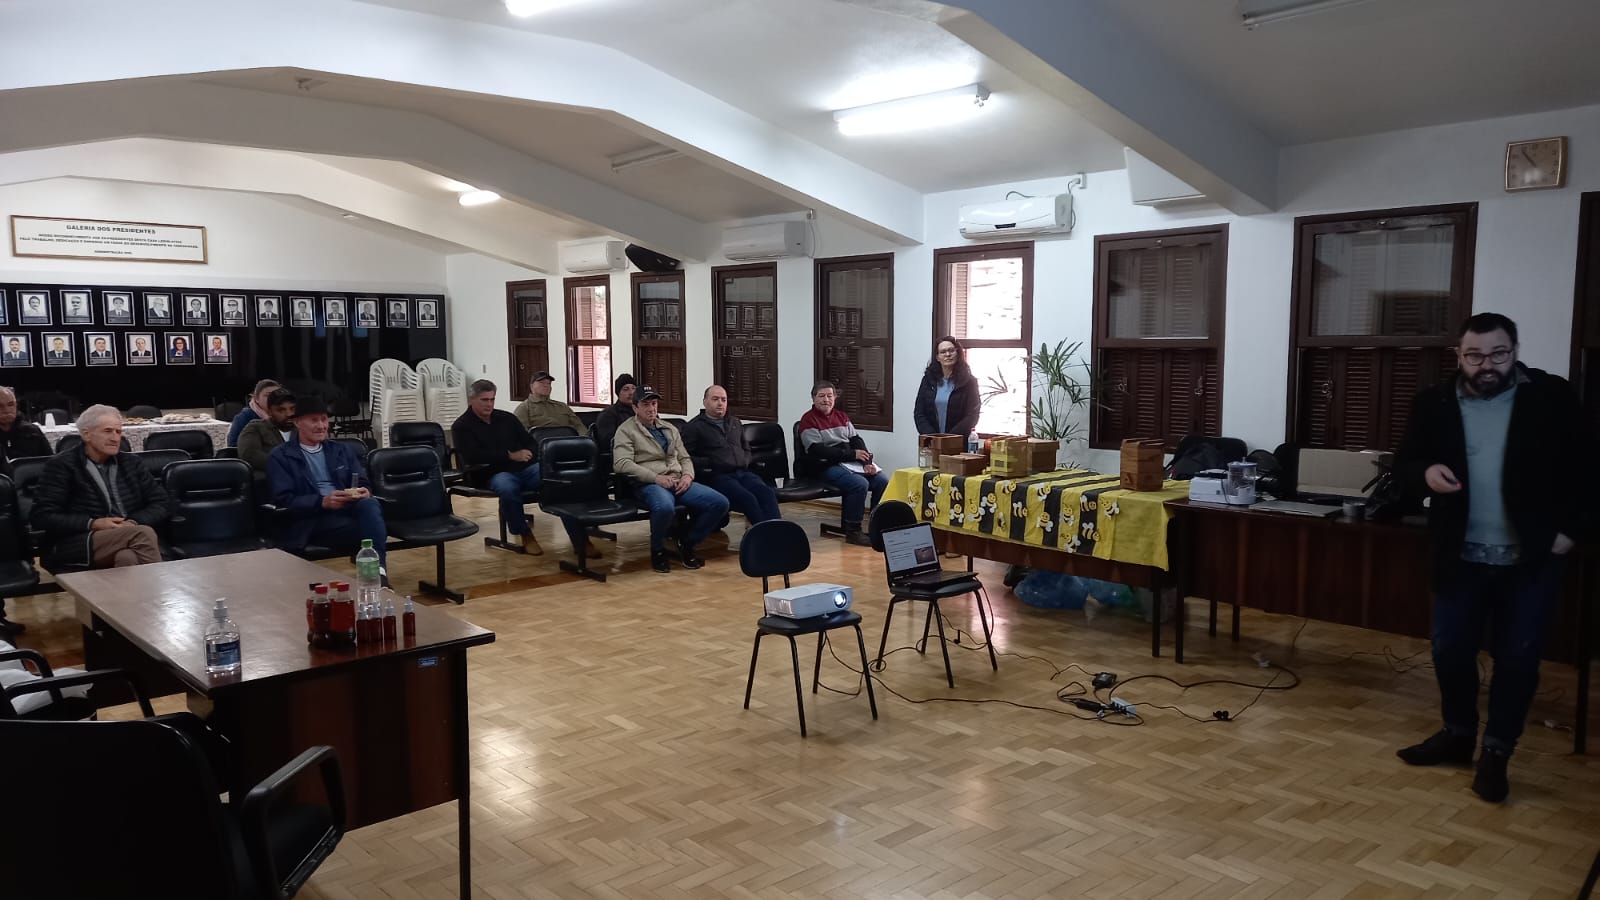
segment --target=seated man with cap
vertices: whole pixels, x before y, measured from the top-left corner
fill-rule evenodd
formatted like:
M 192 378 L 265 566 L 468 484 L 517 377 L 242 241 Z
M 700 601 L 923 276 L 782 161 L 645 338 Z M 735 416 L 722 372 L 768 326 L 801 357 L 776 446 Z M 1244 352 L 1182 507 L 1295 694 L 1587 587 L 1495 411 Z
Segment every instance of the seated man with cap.
M 599 413 L 593 425 L 590 435 L 595 441 L 603 457 L 611 453 L 615 434 L 620 425 L 633 417 L 633 401 L 637 383 L 631 374 L 624 373 L 617 376 L 614 383 L 614 394 L 616 401 Z
M 694 481 L 694 466 L 677 429 L 658 417 L 659 394 L 646 386 L 637 388 L 633 401 L 634 415 L 618 427 L 613 443 L 613 469 L 616 474 L 633 479 L 637 498 L 650 512 L 651 565 L 658 572 L 669 572 L 671 568 L 665 548 L 665 539 L 673 523 L 677 505 L 681 503 L 691 511 L 689 531 L 678 541 L 681 560 L 685 568 L 700 568 L 705 564 L 695 553 L 695 546 L 721 524 L 729 509 L 728 498 Z
M 585 435 L 587 428 L 574 411 L 565 403 L 555 400 L 551 395 L 555 378 L 547 371 L 535 372 L 530 380 L 528 397 L 515 408 L 514 415 L 525 429 L 566 426 L 574 429 L 577 435 Z
M 283 549 L 298 553 L 313 543 L 337 549 L 356 547 L 362 539 L 371 539 L 380 559 L 380 570 L 387 585 L 386 554 L 387 532 L 380 505 L 367 488 L 367 475 L 362 459 L 344 444 L 329 440 L 329 415 L 324 399 L 316 395 L 298 399 L 294 421 L 296 437 L 276 447 L 269 455 L 268 476 L 274 504 L 285 511 L 277 542 Z

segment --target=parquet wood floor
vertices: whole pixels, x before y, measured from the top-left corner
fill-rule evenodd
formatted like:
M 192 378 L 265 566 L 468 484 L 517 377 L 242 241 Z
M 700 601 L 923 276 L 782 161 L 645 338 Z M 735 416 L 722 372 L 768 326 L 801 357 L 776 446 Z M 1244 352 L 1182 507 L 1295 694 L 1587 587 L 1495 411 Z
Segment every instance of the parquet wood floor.
M 1484 804 L 1468 791 L 1468 770 L 1406 768 L 1392 753 L 1436 726 L 1436 693 L 1427 667 L 1398 672 L 1382 652 L 1426 662 L 1426 642 L 1247 611 L 1242 644 L 1205 637 L 1202 620 L 1188 638 L 1189 665 L 1149 658 L 1147 625 L 1132 617 L 1030 609 L 1001 588 L 999 567 L 979 564 L 998 615 L 999 673 L 969 638 L 950 650 L 958 687 L 947 689 L 937 653 L 892 652 L 878 694 L 881 720 L 871 720 L 864 696 L 806 694 L 810 738 L 798 735 L 787 647 L 766 638 L 750 711 L 740 709 L 760 593 L 727 549 L 708 548 L 705 570 L 659 575 L 647 569 L 644 525 L 621 526 L 621 545 L 602 544 L 613 578 L 603 586 L 555 573 L 556 551 L 568 549 L 550 519 L 539 517 L 546 557 L 513 557 L 465 540 L 449 548 L 452 582 L 475 587 L 457 614 L 498 633 L 497 643 L 471 653 L 474 863 L 479 898 L 1315 898 L 1572 898 L 1600 842 L 1600 756 L 1570 756 L 1570 735 L 1536 723 L 1571 718 L 1572 668 L 1548 664 L 1530 729 L 1512 765 L 1513 795 L 1503 807 Z M 454 804 L 352 832 L 301 895 L 310 899 L 455 897 Z M 1132 728 L 1082 718 L 1055 693 L 1084 672 L 1159 673 L 1179 679 L 1290 680 L 1280 669 L 1257 668 L 1256 651 L 1298 672 L 1299 688 L 1264 694 L 1234 722 L 1201 724 L 1157 703 L 1205 717 L 1218 708 L 1239 712 L 1259 692 L 1220 684 L 1188 690 L 1146 679 L 1118 694 L 1141 703 L 1146 724 Z M 817 537 L 811 576 L 855 585 L 871 654 L 888 599 L 879 555 Z M 59 595 L 11 601 L 14 616 L 31 624 L 25 642 L 66 663 L 80 653 L 70 603 Z M 390 560 L 397 581 L 430 574 L 431 553 L 416 550 Z M 854 692 L 860 678 L 830 655 L 823 663 L 823 684 Z M 904 648 L 920 634 L 921 615 L 896 615 L 888 645 Z M 970 633 L 981 633 L 969 603 L 949 602 L 948 617 Z M 998 703 L 908 702 L 904 698 L 992 699 L 1048 708 L 1046 712 Z M 493 528 L 492 505 L 460 501 L 457 508 Z M 855 659 L 843 632 L 836 643 L 839 659 Z M 801 664 L 809 673 L 814 643 L 802 641 Z M 820 513 L 798 512 L 813 532 Z

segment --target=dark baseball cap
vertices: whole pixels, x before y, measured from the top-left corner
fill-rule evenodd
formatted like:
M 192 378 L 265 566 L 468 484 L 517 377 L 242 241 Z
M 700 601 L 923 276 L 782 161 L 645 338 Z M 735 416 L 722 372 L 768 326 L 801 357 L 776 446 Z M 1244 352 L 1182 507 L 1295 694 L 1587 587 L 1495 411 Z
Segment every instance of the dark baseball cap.
M 546 371 L 541 370 L 533 374 L 533 375 L 530 379 L 530 383 L 544 380 L 548 380 L 552 382 L 556 380 L 552 374 Z
M 635 404 L 651 400 L 660 400 L 660 395 L 654 389 L 648 386 L 640 386 L 637 390 L 632 402 Z

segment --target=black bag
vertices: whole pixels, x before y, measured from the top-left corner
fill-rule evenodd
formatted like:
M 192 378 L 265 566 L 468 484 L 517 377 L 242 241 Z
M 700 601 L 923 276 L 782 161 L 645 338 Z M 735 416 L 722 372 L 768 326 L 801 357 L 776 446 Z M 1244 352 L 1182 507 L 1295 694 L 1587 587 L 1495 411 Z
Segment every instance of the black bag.
M 1247 445 L 1239 439 L 1191 434 L 1184 437 L 1177 446 L 1172 462 L 1169 467 L 1169 477 L 1178 480 L 1192 479 L 1197 473 L 1210 469 L 1225 469 L 1228 463 L 1243 460 L 1249 451 Z

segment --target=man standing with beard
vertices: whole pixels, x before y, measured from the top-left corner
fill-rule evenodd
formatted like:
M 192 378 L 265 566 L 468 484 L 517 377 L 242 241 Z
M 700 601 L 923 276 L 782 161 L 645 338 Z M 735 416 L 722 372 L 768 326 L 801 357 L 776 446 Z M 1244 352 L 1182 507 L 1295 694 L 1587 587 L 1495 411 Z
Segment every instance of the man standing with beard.
M 1484 801 L 1501 802 L 1508 794 L 1507 763 L 1521 734 L 1537 687 L 1543 640 L 1584 511 L 1584 460 L 1589 444 L 1575 396 L 1565 380 L 1517 362 L 1517 327 L 1509 318 L 1492 312 L 1469 317 L 1460 330 L 1457 377 L 1419 393 L 1395 467 L 1409 493 L 1431 497 L 1429 519 L 1433 561 L 1433 660 L 1441 697 L 1442 729 L 1421 743 L 1397 752 L 1410 765 L 1471 764 L 1478 732 L 1479 650 L 1485 635 L 1494 660 L 1486 724 L 1472 788 Z

